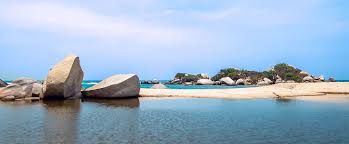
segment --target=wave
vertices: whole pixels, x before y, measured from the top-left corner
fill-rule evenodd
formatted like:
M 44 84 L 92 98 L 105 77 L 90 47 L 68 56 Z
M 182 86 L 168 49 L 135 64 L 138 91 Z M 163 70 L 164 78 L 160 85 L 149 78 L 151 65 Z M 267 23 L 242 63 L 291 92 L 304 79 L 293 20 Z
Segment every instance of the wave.
M 84 82 L 81 84 L 90 85 L 95 85 L 99 83 L 95 82 Z

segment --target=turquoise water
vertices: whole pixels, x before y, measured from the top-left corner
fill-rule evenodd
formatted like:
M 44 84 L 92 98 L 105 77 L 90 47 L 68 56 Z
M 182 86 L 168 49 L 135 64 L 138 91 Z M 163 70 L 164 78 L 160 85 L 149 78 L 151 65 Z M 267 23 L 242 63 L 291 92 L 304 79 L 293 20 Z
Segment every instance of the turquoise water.
M 83 101 L 46 101 L 26 104 L 4 103 L 0 101 L 0 143 L 8 144 L 15 143 L 25 143 L 42 144 L 46 143 L 89 144 L 160 144 L 349 144 L 349 99 L 343 99 L 341 103 L 329 103 L 291 100 L 287 101 L 271 100 L 237 100 L 215 99 L 159 99 L 153 100 L 140 98 L 140 99 L 106 100 L 97 100 L 87 99 Z
M 166 86 L 171 89 L 221 89 L 234 88 L 238 88 L 255 87 L 253 86 L 229 86 L 211 85 L 189 85 L 187 86 L 183 85 L 171 84 L 167 84 Z M 82 82 L 82 87 L 86 89 L 100 82 L 100 80 L 87 80 Z M 141 84 L 141 88 L 150 88 L 154 85 L 152 84 Z M 168 82 L 168 80 L 162 80 L 159 82 L 163 83 Z
M 187 86 L 183 85 L 169 84 L 171 85 L 166 85 L 168 88 L 173 89 L 221 89 L 234 88 L 238 88 L 255 87 L 253 86 L 229 86 L 211 85 L 191 85 Z M 85 80 L 84 82 L 83 80 L 82 87 L 85 89 L 90 87 L 96 84 L 102 80 Z M 150 84 L 141 84 L 141 88 L 150 88 L 154 85 Z M 337 80 L 337 82 L 349 82 L 349 80 Z M 170 81 L 168 80 L 159 80 L 163 83 Z M 5 82 L 11 83 L 11 81 L 7 81 Z

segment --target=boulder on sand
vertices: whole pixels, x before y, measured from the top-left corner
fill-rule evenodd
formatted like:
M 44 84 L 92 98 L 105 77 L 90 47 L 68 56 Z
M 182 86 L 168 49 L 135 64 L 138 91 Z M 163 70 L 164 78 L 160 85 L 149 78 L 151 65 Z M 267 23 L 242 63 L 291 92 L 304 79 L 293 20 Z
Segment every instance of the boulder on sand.
M 155 89 L 167 89 L 167 87 L 163 84 L 155 84 L 150 88 Z
M 0 78 L 0 87 L 6 87 L 8 84 L 2 80 Z
M 271 79 L 265 78 L 264 79 L 258 82 L 257 85 L 261 85 L 260 86 L 273 84 L 273 81 L 269 80 Z
M 134 74 L 117 74 L 119 75 L 114 75 L 89 88 L 83 91 L 82 93 L 84 97 L 103 98 L 119 98 L 134 97 L 139 95 L 140 89 L 140 85 L 138 76 Z
M 214 83 L 212 80 L 208 79 L 199 79 L 196 84 L 199 85 L 213 85 Z
M 70 55 L 66 57 L 65 56 L 64 60 L 55 65 L 49 72 L 48 76 L 45 82 L 44 87 L 43 98 L 46 99 L 56 99 L 73 98 L 77 98 L 81 96 L 81 87 L 84 73 L 83 72 L 80 65 L 80 61 L 78 56 L 72 55 Z
M 309 76 L 307 76 L 303 78 L 303 82 L 314 82 L 314 81 L 313 77 Z
M 231 86 L 236 85 L 234 80 L 233 80 L 229 77 L 224 77 L 219 80 L 222 84 L 225 84 Z

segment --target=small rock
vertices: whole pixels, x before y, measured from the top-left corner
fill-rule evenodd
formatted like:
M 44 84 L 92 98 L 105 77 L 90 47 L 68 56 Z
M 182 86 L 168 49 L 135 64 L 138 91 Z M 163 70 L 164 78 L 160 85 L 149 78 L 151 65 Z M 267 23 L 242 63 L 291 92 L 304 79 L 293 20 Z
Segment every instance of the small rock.
M 336 82 L 336 80 L 332 77 L 331 77 L 327 80 L 330 82 Z
M 269 78 L 264 78 L 263 81 L 264 81 L 268 84 L 273 84 L 273 80 L 272 82 Z
M 320 75 L 319 78 L 320 81 L 325 81 L 325 79 L 323 75 Z
M 311 76 L 307 76 L 303 78 L 303 82 L 314 82 L 314 80 Z
M 0 99 L 3 101 L 14 101 L 15 100 L 15 96 L 6 96 Z
M 266 78 L 264 78 L 264 79 L 258 82 L 257 85 L 263 86 L 261 85 L 269 85 L 273 83 L 270 79 Z
M 167 87 L 163 84 L 156 84 L 151 87 L 153 89 L 167 89 Z

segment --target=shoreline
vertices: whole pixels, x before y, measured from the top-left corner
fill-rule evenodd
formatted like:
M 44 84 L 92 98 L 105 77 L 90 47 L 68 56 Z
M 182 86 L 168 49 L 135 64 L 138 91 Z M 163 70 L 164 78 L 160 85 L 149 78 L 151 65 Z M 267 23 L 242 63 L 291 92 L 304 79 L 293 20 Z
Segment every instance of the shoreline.
M 343 82 L 322 82 L 320 83 L 283 83 L 266 86 L 247 88 L 222 89 L 154 89 L 142 88 L 140 92 L 140 97 L 158 97 L 156 98 L 165 97 L 173 97 L 196 98 L 212 98 L 235 99 L 255 99 L 278 98 L 300 97 L 305 96 L 323 96 L 329 94 L 349 94 L 349 83 Z

